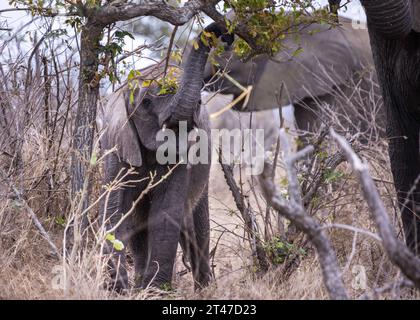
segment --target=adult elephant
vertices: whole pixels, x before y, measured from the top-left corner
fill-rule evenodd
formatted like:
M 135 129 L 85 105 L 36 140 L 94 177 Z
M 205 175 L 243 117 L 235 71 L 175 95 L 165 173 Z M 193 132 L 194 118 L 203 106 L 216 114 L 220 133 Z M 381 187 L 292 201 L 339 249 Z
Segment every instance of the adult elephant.
M 254 89 L 245 108 L 251 110 L 260 110 L 291 103 L 295 105 L 295 116 L 299 128 L 304 129 L 313 127 L 316 123 L 315 110 L 319 102 L 334 103 L 336 89 L 345 86 L 349 79 L 353 79 L 364 75 L 368 66 L 374 64 L 386 115 L 386 134 L 389 140 L 389 152 L 392 172 L 400 206 L 405 237 L 408 247 L 418 254 L 420 250 L 420 189 L 419 184 L 420 166 L 419 143 L 420 105 L 420 0 L 361 0 L 366 11 L 368 30 L 352 28 L 351 20 L 340 18 L 342 27 L 330 29 L 326 26 L 314 25 L 310 28 L 323 30 L 314 35 L 303 35 L 300 43 L 304 51 L 293 57 L 298 45 L 291 38 L 285 41 L 289 49 L 279 55 L 286 58 L 285 62 L 278 63 L 265 57 L 258 57 L 244 65 L 234 57 L 228 65 L 223 58 L 218 61 L 222 68 L 227 67 L 229 74 L 244 86 L 253 85 Z M 238 96 L 241 91 L 234 85 L 222 77 L 213 83 L 209 88 Z M 209 64 L 206 70 L 207 81 L 211 79 L 215 72 L 214 67 Z M 276 97 L 282 82 L 285 84 L 285 93 L 279 102 Z M 331 4 L 337 6 L 340 1 L 330 0 Z
M 298 128 L 312 131 L 320 123 L 319 106 L 325 103 L 332 104 L 337 100 L 337 96 L 346 97 L 354 96 L 354 83 L 358 85 L 366 94 L 363 99 L 370 99 L 369 94 L 379 95 L 379 91 L 371 80 L 363 81 L 367 75 L 375 77 L 368 32 L 362 29 L 354 29 L 351 20 L 340 16 L 340 27 L 332 28 L 324 24 L 313 24 L 303 29 L 297 42 L 293 34 L 283 40 L 284 47 L 273 59 L 264 55 L 258 56 L 244 63 L 227 51 L 220 57 L 216 58 L 218 68 L 208 61 L 205 72 L 205 78 L 208 83 L 207 89 L 211 91 L 218 91 L 238 97 L 243 91 L 231 81 L 223 76 L 213 79 L 217 71 L 225 71 L 244 87 L 253 86 L 249 99 L 245 99 L 234 107 L 240 110 L 253 111 L 271 109 L 286 105 L 293 104 Z M 283 82 L 284 89 L 280 98 L 279 91 Z M 363 118 L 358 120 L 367 122 Z
M 114 230 L 115 238 L 130 246 L 134 259 L 136 286 L 144 288 L 150 285 L 164 287 L 171 284 L 174 262 L 179 241 L 191 264 L 196 289 L 208 284 L 211 278 L 209 259 L 208 183 L 211 157 L 210 134 L 207 111 L 200 107 L 200 93 L 203 83 L 203 73 L 210 49 L 198 36 L 197 46 L 191 50 L 185 64 L 177 93 L 165 93 L 159 81 L 150 81 L 155 78 L 157 68 L 150 68 L 150 74 L 143 74 L 141 79 L 132 82 L 134 87 L 124 86 L 111 95 L 103 111 L 99 113 L 98 125 L 103 131 L 101 135 L 101 148 L 105 156 L 104 167 L 104 185 L 109 185 L 118 180 L 120 185 L 110 189 L 110 194 L 103 199 L 101 206 L 102 221 L 106 222 L 107 230 Z M 119 291 L 128 287 L 125 249 L 113 253 L 109 263 L 112 280 L 112 287 Z M 229 35 L 223 36 L 221 30 L 213 24 L 205 28 L 207 32 L 213 32 L 229 43 L 233 41 Z M 155 175 L 154 188 L 148 190 L 151 174 Z M 195 145 L 199 136 L 200 147 Z M 141 197 L 147 189 L 147 193 Z
M 420 154 L 419 150 L 420 110 L 420 0 L 361 0 L 361 4 L 365 9 L 373 56 L 383 97 L 387 121 L 387 135 L 389 142 L 389 153 L 392 172 L 400 206 L 405 236 L 408 245 L 415 253 L 420 254 Z

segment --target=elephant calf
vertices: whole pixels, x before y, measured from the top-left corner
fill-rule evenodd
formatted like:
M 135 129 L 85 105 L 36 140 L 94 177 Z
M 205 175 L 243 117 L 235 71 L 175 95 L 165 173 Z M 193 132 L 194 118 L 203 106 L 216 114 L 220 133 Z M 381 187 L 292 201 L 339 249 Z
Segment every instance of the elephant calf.
M 207 285 L 211 279 L 211 272 L 209 264 L 209 238 L 208 187 L 211 153 L 210 140 L 208 146 L 208 163 L 186 164 L 182 163 L 180 146 L 176 146 L 176 163 L 162 164 L 158 158 L 159 148 L 165 142 L 160 142 L 156 135 L 166 131 L 175 133 L 175 146 L 180 139 L 181 123 L 185 124 L 188 133 L 195 128 L 201 129 L 210 138 L 207 112 L 200 105 L 200 93 L 203 82 L 203 73 L 210 49 L 198 36 L 197 45 L 191 50 L 185 63 L 178 90 L 175 94 L 162 94 L 159 85 L 154 81 L 148 86 L 139 84 L 140 89 L 130 90 L 127 86 L 122 88 L 111 96 L 98 122 L 105 130 L 101 139 L 101 150 L 108 150 L 116 146 L 116 150 L 106 156 L 104 164 L 104 185 L 124 176 L 124 186 L 110 192 L 109 199 L 103 201 L 101 211 L 108 230 L 117 224 L 131 208 L 149 182 L 150 173 L 156 173 L 155 183 L 171 171 L 169 175 L 153 188 L 138 202 L 133 211 L 115 230 L 115 238 L 129 245 L 134 259 L 136 286 L 143 288 L 150 285 L 160 287 L 171 284 L 174 262 L 179 241 L 191 264 L 196 289 Z M 128 287 L 128 280 L 126 268 L 126 253 L 124 249 L 120 251 L 114 251 L 109 263 L 114 288 L 120 290 Z M 231 44 L 233 39 L 227 35 L 223 35 L 216 25 L 212 24 L 205 29 Z M 127 170 L 134 168 L 134 172 Z

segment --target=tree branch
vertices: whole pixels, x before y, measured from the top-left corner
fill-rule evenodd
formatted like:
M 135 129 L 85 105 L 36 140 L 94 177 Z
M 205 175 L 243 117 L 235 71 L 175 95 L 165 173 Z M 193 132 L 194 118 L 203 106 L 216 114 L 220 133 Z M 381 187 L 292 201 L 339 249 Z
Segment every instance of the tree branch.
M 95 10 L 93 18 L 100 23 L 106 25 L 118 21 L 125 21 L 140 16 L 152 16 L 168 22 L 176 26 L 179 26 L 185 24 L 205 6 L 213 6 L 217 4 L 218 0 L 190 0 L 182 7 L 174 7 L 167 4 L 161 0 L 153 0 L 138 4 L 134 4 L 132 3 L 120 6 L 109 5 L 107 6 L 101 7 Z
M 353 169 L 356 173 L 362 188 L 363 195 L 368 205 L 383 243 L 384 248 L 391 262 L 398 267 L 405 276 L 413 282 L 416 287 L 420 289 L 420 259 L 410 252 L 407 246 L 398 239 L 391 224 L 390 220 L 376 187 L 368 171 L 368 165 L 361 160 L 352 149 L 350 145 L 343 137 L 339 135 L 332 129 L 330 129 L 330 134 L 344 152 Z
M 281 128 L 280 135 L 282 143 L 282 147 L 285 153 L 285 165 L 288 176 L 289 184 L 289 193 L 291 198 L 290 202 L 286 201 L 282 196 L 271 176 L 272 170 L 272 164 L 266 161 L 262 175 L 259 177 L 261 186 L 265 197 L 268 203 L 283 216 L 291 221 L 295 226 L 306 234 L 316 249 L 321 267 L 325 286 L 331 299 L 348 299 L 342 278 L 336 255 L 330 241 L 317 221 L 312 217 L 307 214 L 302 204 L 295 166 L 296 162 L 313 151 L 313 147 L 310 146 L 293 155 L 289 155 L 289 150 L 288 139 L 285 130 Z
M 237 185 L 233 175 L 233 170 L 231 166 L 223 162 L 222 148 L 220 148 L 219 153 L 219 162 L 222 168 L 223 173 L 228 186 L 231 191 L 235 203 L 244 221 L 245 225 L 245 229 L 249 237 L 251 245 L 252 253 L 257 259 L 259 264 L 259 268 L 264 274 L 268 269 L 269 267 L 266 255 L 261 240 L 257 237 L 257 233 L 255 229 L 255 217 L 252 216 L 252 213 L 246 205 L 242 193 Z
M 226 28 L 226 25 L 225 16 L 217 11 L 214 5 L 206 4 L 201 10 L 217 23 L 220 28 Z M 260 49 L 256 42 L 256 39 L 250 36 L 248 28 L 244 25 L 240 24 L 235 27 L 234 33 L 236 34 L 247 42 L 256 52 L 257 53 L 259 53 Z
M 379 294 L 383 294 L 390 291 L 393 291 L 405 288 L 415 288 L 414 284 L 410 281 L 406 279 L 403 279 L 396 282 L 390 283 L 380 288 L 376 288 L 371 290 L 371 294 L 366 293 L 362 295 L 357 299 L 360 300 L 367 300 L 373 298 L 373 299 L 377 299 Z
M 41 223 L 37 217 L 35 213 L 24 198 L 21 193 L 13 184 L 8 177 L 7 179 L 5 180 L 9 182 L 11 188 L 15 194 L 17 199 L 22 203 L 26 210 L 28 215 L 31 219 L 35 226 L 38 230 L 42 236 L 47 242 L 51 249 L 51 252 L 53 256 L 57 258 L 61 258 L 61 256 L 56 246 Z M 7 175 L 4 176 L 7 177 Z

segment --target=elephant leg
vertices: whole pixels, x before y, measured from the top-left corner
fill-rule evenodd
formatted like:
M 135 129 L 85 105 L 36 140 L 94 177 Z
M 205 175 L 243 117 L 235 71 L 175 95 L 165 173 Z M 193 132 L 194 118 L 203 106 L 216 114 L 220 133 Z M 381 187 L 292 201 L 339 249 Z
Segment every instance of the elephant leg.
M 306 99 L 301 102 L 294 104 L 294 111 L 296 124 L 298 128 L 303 131 L 314 132 L 319 126 L 319 121 L 316 110 L 317 110 L 317 106 L 316 102 L 311 99 Z
M 206 193 L 198 202 L 191 215 L 186 215 L 183 220 L 180 242 L 184 255 L 187 256 L 190 263 L 193 275 L 195 289 L 198 290 L 208 285 L 212 277 L 209 262 L 209 238 L 210 234 L 209 222 L 208 197 Z
M 397 110 L 392 116 L 388 116 L 388 126 L 389 146 L 389 152 L 392 172 L 401 210 L 401 216 L 407 245 L 415 254 L 420 255 L 420 184 L 418 180 L 420 176 L 420 164 L 419 133 L 420 127 L 416 121 L 409 122 L 404 120 L 402 116 L 396 114 Z
M 332 94 L 327 94 L 313 98 L 306 98 L 301 101 L 297 103 L 293 104 L 294 108 L 294 112 L 296 124 L 298 129 L 304 131 L 304 132 L 315 133 L 319 130 L 323 121 L 324 121 L 323 116 L 324 111 L 321 109 L 323 104 L 333 105 L 335 102 L 335 98 L 334 93 L 330 93 Z M 309 144 L 309 134 L 304 134 L 302 137 L 303 147 Z
M 126 252 L 125 248 L 122 250 L 115 250 L 112 244 L 107 241 L 105 248 L 104 254 L 110 255 L 107 265 L 108 265 L 108 271 L 111 278 L 111 284 L 108 285 L 109 288 L 120 292 L 123 290 L 128 288 L 128 276 L 126 268 Z M 124 201 L 127 197 L 123 190 L 115 190 L 110 193 L 108 203 L 103 206 L 105 206 L 106 218 L 105 216 L 107 230 L 111 229 L 122 217 L 122 212 L 125 212 L 123 204 L 128 201 Z M 121 241 L 125 242 L 124 236 L 118 228 L 115 232 L 115 238 Z
M 200 289 L 208 285 L 212 278 L 212 273 L 211 273 L 209 252 L 210 232 L 209 214 L 208 193 L 206 191 L 194 209 L 193 216 L 195 239 L 195 243 L 190 243 L 191 247 L 191 263 L 195 285 L 195 289 Z
M 151 285 L 160 288 L 170 285 L 172 280 L 173 268 L 177 250 L 178 243 L 180 239 L 180 235 L 182 220 L 185 210 L 185 200 L 187 196 L 185 187 L 187 184 L 187 171 L 184 166 L 180 166 L 171 173 L 171 175 L 164 180 L 152 190 L 151 197 L 151 204 L 149 212 L 147 227 L 148 231 L 147 239 L 148 245 L 148 257 L 145 274 L 142 284 L 143 288 Z
M 299 135 L 299 139 L 298 148 L 300 149 L 310 144 L 310 139 L 311 133 L 315 132 L 319 129 L 321 122 L 319 117 L 319 113 L 318 106 L 317 102 L 312 99 L 307 98 L 300 102 L 293 105 L 296 124 L 297 128 L 303 132 Z
M 132 174 L 124 176 L 123 184 L 129 184 L 129 186 L 121 186 L 112 190 L 108 197 L 103 197 L 101 204 L 101 221 L 103 221 L 106 230 L 110 230 L 119 223 L 121 219 L 131 208 L 137 193 L 134 182 L 128 182 L 141 179 L 137 174 Z M 105 246 L 104 253 L 110 255 L 108 262 L 108 270 L 112 281 L 108 288 L 120 291 L 128 288 L 128 276 L 126 266 L 126 252 L 125 248 L 121 250 L 116 250 L 108 240 Z M 117 178 L 121 178 L 127 171 L 128 167 L 123 163 L 119 161 L 118 157 L 114 154 L 109 154 L 105 160 L 105 177 L 104 184 L 109 184 Z M 128 217 L 113 233 L 116 239 L 123 242 L 126 245 L 133 231 L 132 224 L 132 220 Z
M 150 201 L 147 196 L 146 200 L 138 206 L 136 216 L 138 220 L 137 229 L 139 230 L 130 238 L 130 246 L 133 256 L 134 260 L 135 274 L 135 286 L 140 288 L 145 275 L 148 256 L 148 237 L 147 220 L 149 208 L 148 204 Z
M 184 264 L 188 271 L 192 271 L 194 276 L 195 273 L 194 268 L 191 263 L 192 258 L 191 245 L 190 247 L 191 235 L 191 231 L 193 231 L 193 225 L 191 219 L 185 219 L 185 217 L 181 227 L 180 240 L 179 244 L 180 243 L 182 251 L 182 260 Z

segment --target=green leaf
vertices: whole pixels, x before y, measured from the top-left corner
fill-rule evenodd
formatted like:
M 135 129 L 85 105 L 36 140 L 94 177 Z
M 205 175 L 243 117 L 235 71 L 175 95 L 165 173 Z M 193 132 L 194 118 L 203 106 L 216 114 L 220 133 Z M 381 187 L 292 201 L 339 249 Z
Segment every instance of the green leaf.
M 133 69 L 131 70 L 130 71 L 127 77 L 128 82 L 129 81 L 133 80 L 138 77 L 141 76 L 141 72 L 138 70 Z
M 131 105 L 134 104 L 134 90 L 131 90 L 130 92 L 129 101 Z
M 145 88 L 149 87 L 151 84 L 152 80 L 144 80 L 142 83 L 142 87 Z
M 212 33 L 207 31 L 203 30 L 203 35 L 208 38 L 210 38 L 212 35 Z
M 115 35 L 115 37 L 119 39 L 123 39 L 126 36 L 131 37 L 129 38 L 134 39 L 134 36 L 130 33 L 126 31 L 122 31 L 118 30 L 120 31 L 116 31 L 114 35 Z
M 304 50 L 303 48 L 299 48 L 293 52 L 292 56 L 295 57 L 302 53 Z
M 66 223 L 66 221 L 65 217 L 61 216 L 56 216 L 54 220 L 55 220 L 55 223 L 63 227 L 65 227 Z
M 120 251 L 124 249 L 125 247 L 122 241 L 116 239 L 114 234 L 108 233 L 106 236 L 106 240 L 110 241 L 112 244 L 114 249 L 118 251 Z
M 95 166 L 97 162 L 97 154 L 94 152 L 93 152 L 90 160 L 90 164 L 93 166 Z
M 135 71 L 133 68 L 132 71 L 131 69 L 128 75 L 127 78 L 128 81 L 132 80 L 135 76 Z
M 106 236 L 106 240 L 110 241 L 111 242 L 115 241 L 116 239 L 114 235 L 110 233 L 109 232 Z
M 118 251 L 120 251 L 124 249 L 124 245 L 121 241 L 116 239 L 117 240 L 112 241 L 114 249 Z

